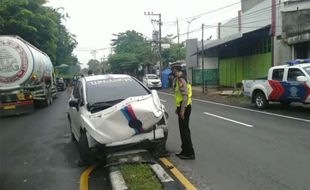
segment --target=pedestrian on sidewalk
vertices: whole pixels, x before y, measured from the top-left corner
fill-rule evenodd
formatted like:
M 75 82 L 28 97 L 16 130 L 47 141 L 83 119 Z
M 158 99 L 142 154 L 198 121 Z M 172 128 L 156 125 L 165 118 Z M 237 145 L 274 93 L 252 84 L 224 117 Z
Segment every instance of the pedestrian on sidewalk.
M 175 76 L 174 85 L 174 93 L 176 106 L 176 110 L 175 112 L 178 116 L 178 120 L 181 139 L 182 145 L 181 144 L 182 151 L 179 153 L 175 155 L 181 159 L 189 159 L 194 160 L 195 158 L 195 153 L 193 147 L 191 138 L 191 134 L 189 126 L 189 122 L 191 111 L 191 102 L 192 90 L 191 86 L 187 81 L 185 77 L 183 76 L 182 67 L 178 65 L 177 65 L 173 67 L 173 72 Z

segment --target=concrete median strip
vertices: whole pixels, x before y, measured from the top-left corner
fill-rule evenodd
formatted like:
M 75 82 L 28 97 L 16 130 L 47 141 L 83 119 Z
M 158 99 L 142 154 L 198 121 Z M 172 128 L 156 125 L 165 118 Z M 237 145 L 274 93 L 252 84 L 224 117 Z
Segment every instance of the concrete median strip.
M 125 190 L 130 189 L 127 186 L 122 174 L 120 170 L 116 167 L 110 167 L 110 172 L 109 176 L 112 188 L 112 190 Z
M 160 160 L 170 171 L 183 185 L 186 189 L 187 190 L 197 190 L 197 188 L 189 181 L 187 179 L 171 162 L 166 158 L 160 158 Z
M 138 164 L 136 165 L 143 164 L 150 167 L 151 172 L 157 178 L 164 189 L 175 190 L 179 189 L 196 190 L 196 188 L 186 179 L 182 173 L 169 162 L 167 158 L 160 158 L 161 164 L 158 163 L 158 160 L 151 156 L 147 151 L 141 150 L 136 151 L 127 151 L 113 154 L 108 157 L 108 161 L 105 166 L 109 172 L 109 178 L 111 186 L 113 190 L 128 190 L 130 185 L 127 184 L 125 179 L 122 173 L 122 166 L 128 164 L 133 165 Z M 95 168 L 95 166 L 90 166 L 83 172 L 80 178 L 80 190 L 89 190 L 89 184 L 88 180 L 91 173 Z M 177 181 L 174 180 L 177 179 Z
M 155 173 L 162 183 L 172 182 L 174 181 L 167 173 L 159 164 L 153 164 L 151 165 L 150 165 L 152 169 Z

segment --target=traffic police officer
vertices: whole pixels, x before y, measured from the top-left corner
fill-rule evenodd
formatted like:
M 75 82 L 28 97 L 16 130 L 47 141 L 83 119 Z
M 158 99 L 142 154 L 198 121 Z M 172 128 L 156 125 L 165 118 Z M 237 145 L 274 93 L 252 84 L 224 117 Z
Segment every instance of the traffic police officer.
M 195 154 L 192 143 L 190 130 L 189 125 L 189 121 L 191 110 L 191 102 L 192 90 L 191 85 L 187 82 L 185 77 L 183 76 L 182 67 L 178 65 L 174 66 L 173 67 L 173 71 L 175 76 L 174 85 L 174 89 L 175 101 L 177 109 L 176 108 L 176 113 L 178 116 L 178 120 L 181 139 L 182 144 L 181 146 L 182 150 L 180 153 L 176 154 L 180 159 L 195 159 Z

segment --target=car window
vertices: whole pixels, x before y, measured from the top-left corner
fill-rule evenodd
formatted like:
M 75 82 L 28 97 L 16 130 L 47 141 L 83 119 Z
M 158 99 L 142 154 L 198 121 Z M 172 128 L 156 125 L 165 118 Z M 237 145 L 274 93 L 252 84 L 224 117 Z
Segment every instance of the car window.
M 310 66 L 306 67 L 304 67 L 304 69 L 308 74 L 309 76 L 310 74 Z
M 78 81 L 76 86 L 74 87 L 73 94 L 74 98 L 79 99 L 81 97 L 82 83 L 79 81 Z
M 151 93 L 139 83 L 135 80 L 132 78 L 120 78 L 114 79 L 116 78 L 113 79 L 108 79 L 91 81 L 87 82 L 86 87 L 87 85 L 86 90 L 87 102 L 90 103 L 103 102 L 117 100 L 121 99 L 125 99 L 129 97 L 147 95 Z
M 282 81 L 283 79 L 283 77 L 284 69 L 274 69 L 272 75 L 272 80 Z
M 288 74 L 287 81 L 297 81 L 297 77 L 300 76 L 305 76 L 305 75 L 300 69 L 296 68 L 291 68 L 288 70 Z

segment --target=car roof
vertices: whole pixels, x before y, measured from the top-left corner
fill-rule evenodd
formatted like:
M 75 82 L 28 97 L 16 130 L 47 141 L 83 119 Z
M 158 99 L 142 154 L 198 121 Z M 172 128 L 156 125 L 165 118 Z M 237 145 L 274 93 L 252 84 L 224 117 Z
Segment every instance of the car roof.
M 290 65 L 288 64 L 275 66 L 273 67 L 274 69 L 283 68 L 298 68 L 308 66 L 310 66 L 310 63 L 302 63 L 300 64 Z
M 86 82 L 98 80 L 111 79 L 126 78 L 132 78 L 131 76 L 123 74 L 107 74 L 103 75 L 95 75 L 83 77 Z

